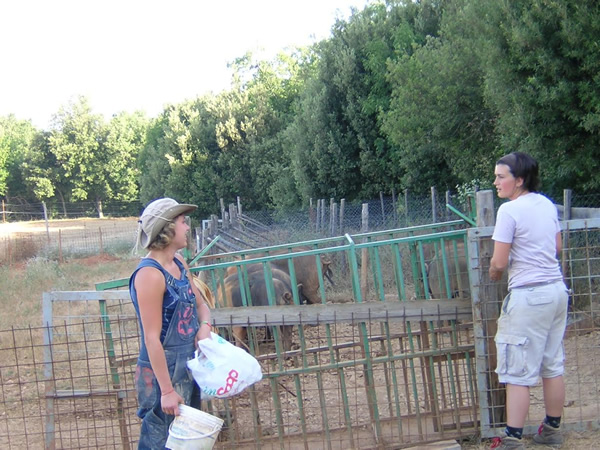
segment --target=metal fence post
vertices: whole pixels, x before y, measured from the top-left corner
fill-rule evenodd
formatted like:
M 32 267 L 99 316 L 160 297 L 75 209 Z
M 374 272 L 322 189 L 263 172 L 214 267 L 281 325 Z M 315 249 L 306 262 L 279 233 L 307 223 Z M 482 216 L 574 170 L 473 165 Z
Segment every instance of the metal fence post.
M 52 357 L 52 342 L 53 338 L 52 333 L 53 326 L 52 311 L 52 301 L 50 293 L 43 293 L 43 326 L 45 327 L 43 339 L 44 345 L 44 373 L 45 385 L 46 407 L 46 415 L 45 420 L 46 424 L 45 431 L 45 450 L 55 450 L 55 426 L 54 405 L 55 387 L 53 378 Z

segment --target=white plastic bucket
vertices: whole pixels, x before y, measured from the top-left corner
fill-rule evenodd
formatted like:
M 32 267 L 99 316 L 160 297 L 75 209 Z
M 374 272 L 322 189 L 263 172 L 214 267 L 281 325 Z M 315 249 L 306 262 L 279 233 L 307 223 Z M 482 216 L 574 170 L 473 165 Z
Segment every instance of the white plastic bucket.
M 169 428 L 169 435 L 166 444 L 166 448 L 173 450 L 186 450 L 190 449 L 201 450 L 208 450 L 212 449 L 223 424 L 223 419 L 217 417 L 197 409 L 184 405 L 179 405 L 179 409 L 180 415 L 175 417 Z

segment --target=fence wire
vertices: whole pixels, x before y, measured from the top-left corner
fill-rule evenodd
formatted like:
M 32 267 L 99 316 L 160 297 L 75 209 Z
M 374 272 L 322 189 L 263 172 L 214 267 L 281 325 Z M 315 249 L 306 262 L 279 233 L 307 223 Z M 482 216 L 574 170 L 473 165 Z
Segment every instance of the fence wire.
M 41 257 L 59 261 L 67 257 L 79 257 L 104 253 L 115 254 L 125 254 L 133 248 L 135 242 L 138 223 L 136 219 L 100 219 L 90 220 L 82 219 L 71 221 L 52 221 L 47 224 L 43 222 L 27 225 L 22 229 L 30 231 L 13 231 L 9 223 L 7 228 L 0 228 L 0 264 L 10 265 L 24 261 L 34 257 Z
M 477 414 L 473 346 L 469 342 L 469 327 L 429 329 L 402 320 L 362 321 L 345 323 L 318 322 L 310 326 L 294 327 L 294 341 L 303 336 L 303 347 L 286 355 L 273 353 L 274 341 L 264 338 L 256 355 L 263 369 L 263 380 L 233 399 L 204 401 L 204 409 L 226 421 L 216 448 L 292 448 L 296 445 L 323 448 L 371 448 L 376 445 L 392 447 L 399 443 L 421 442 L 475 432 Z M 0 399 L 0 442 L 3 448 L 134 448 L 138 440 L 140 423 L 135 414 L 137 403 L 135 396 L 134 371 L 139 343 L 139 333 L 130 302 L 110 301 L 103 316 L 97 301 L 61 301 L 58 293 L 53 300 L 54 323 L 44 327 L 8 330 L 0 333 L 3 363 L 0 373 L 2 392 Z M 270 324 L 253 323 L 252 332 L 259 337 Z M 429 339 L 435 339 L 436 346 L 428 345 Z M 45 335 L 46 346 L 39 344 Z

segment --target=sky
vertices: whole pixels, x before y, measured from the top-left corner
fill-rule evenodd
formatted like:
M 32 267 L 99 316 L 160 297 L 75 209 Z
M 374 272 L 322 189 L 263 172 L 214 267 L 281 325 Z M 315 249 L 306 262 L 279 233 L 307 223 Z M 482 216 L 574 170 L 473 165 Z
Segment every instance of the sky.
M 352 6 L 361 11 L 369 0 L 66 0 L 1 0 L 0 5 L 0 116 L 13 114 L 19 119 L 31 120 L 36 127 L 47 130 L 53 114 L 79 95 L 87 97 L 94 113 L 103 115 L 108 119 L 118 112 L 142 110 L 150 117 L 156 117 L 167 104 L 176 104 L 209 92 L 217 93 L 230 87 L 231 74 L 226 64 L 250 51 L 258 52 L 268 59 L 287 47 L 307 45 L 328 37 L 336 18 L 348 18 Z

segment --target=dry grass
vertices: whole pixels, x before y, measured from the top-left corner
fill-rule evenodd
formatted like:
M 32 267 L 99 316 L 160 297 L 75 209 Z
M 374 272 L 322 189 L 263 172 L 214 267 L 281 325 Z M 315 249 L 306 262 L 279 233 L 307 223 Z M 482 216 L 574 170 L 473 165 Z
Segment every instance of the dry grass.
M 134 243 L 133 231 L 136 227 L 136 218 L 116 218 L 94 219 L 81 219 L 53 220 L 48 222 L 36 221 L 0 224 L 0 241 L 10 242 L 12 250 L 10 264 L 0 264 L 0 330 L 42 325 L 42 293 L 52 291 L 95 290 L 94 283 L 130 276 L 138 260 L 129 253 Z M 59 262 L 58 255 L 36 247 L 35 242 L 43 242 L 47 246 L 48 240 L 56 239 L 60 232 L 65 247 L 82 246 L 81 251 L 63 252 L 63 261 Z M 85 248 L 87 238 L 100 234 L 104 235 L 104 251 L 100 254 L 99 247 L 92 250 Z M 123 249 L 111 251 L 109 242 L 123 242 Z
M 133 272 L 139 259 L 129 256 L 113 256 L 105 254 L 78 259 L 70 259 L 61 264 L 56 261 L 43 258 L 33 258 L 19 265 L 7 266 L 0 266 L 0 291 L 2 295 L 0 299 L 0 330 L 42 325 L 42 294 L 49 291 L 94 290 L 94 284 L 98 282 L 127 277 Z

